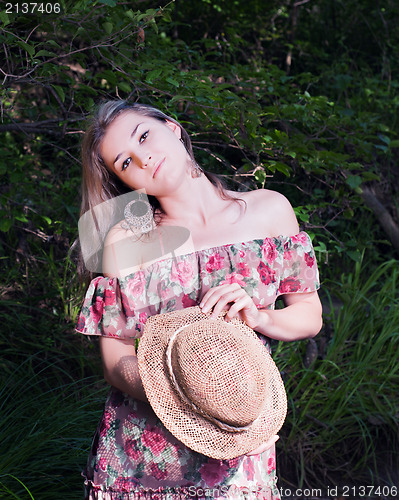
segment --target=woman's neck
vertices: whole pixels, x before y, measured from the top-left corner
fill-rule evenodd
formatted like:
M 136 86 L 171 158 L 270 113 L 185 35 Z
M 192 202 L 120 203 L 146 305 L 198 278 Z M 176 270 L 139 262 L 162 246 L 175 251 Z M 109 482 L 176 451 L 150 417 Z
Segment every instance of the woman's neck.
M 163 224 L 174 224 L 186 227 L 194 226 L 197 227 L 206 227 L 211 220 L 226 207 L 227 200 L 222 199 L 217 189 L 204 174 L 199 178 L 191 178 L 169 196 L 158 198 L 165 215 L 163 219 Z

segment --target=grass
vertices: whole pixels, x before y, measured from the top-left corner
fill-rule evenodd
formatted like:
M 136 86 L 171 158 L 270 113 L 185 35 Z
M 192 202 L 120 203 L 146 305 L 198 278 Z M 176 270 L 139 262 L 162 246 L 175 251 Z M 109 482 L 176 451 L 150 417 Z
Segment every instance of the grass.
M 326 326 L 317 340 L 318 356 L 309 367 L 305 364 L 306 343 L 279 344 L 275 352 L 279 367 L 283 371 L 289 400 L 289 414 L 282 432 L 283 455 L 279 468 L 290 472 L 291 480 L 299 485 L 322 486 L 369 480 L 373 484 L 392 484 L 395 479 L 389 476 L 389 471 L 398 471 L 399 387 L 399 366 L 397 362 L 399 350 L 399 297 L 398 290 L 399 270 L 398 261 L 388 261 L 369 273 L 367 265 L 358 263 L 353 273 L 342 277 L 340 281 L 326 283 L 329 304 L 326 308 Z M 308 341 L 308 345 L 315 345 L 315 341 Z
M 82 496 L 82 480 L 79 474 L 87 457 L 91 438 L 98 421 L 105 396 L 104 388 L 98 386 L 98 380 L 94 377 L 71 381 L 64 368 L 55 362 L 42 361 L 40 352 L 36 355 L 26 359 L 2 384 L 0 392 L 0 441 L 1 445 L 0 462 L 0 498 L 34 498 L 42 500 L 60 498 L 73 500 Z
M 83 497 L 83 479 L 80 474 L 86 462 L 92 438 L 101 414 L 107 389 L 102 381 L 102 373 L 99 354 L 94 343 L 73 331 L 73 320 L 76 312 L 58 288 L 75 287 L 74 270 L 70 264 L 65 275 L 65 261 L 58 261 L 49 253 L 47 259 L 38 260 L 29 266 L 24 276 L 15 272 L 15 266 L 9 267 L 9 274 L 3 273 L 6 285 L 3 289 L 0 313 L 0 347 L 2 355 L 0 361 L 0 498 L 5 500 L 18 499 L 53 500 L 60 497 L 66 500 L 75 500 Z M 60 278 L 54 276 L 60 270 Z M 50 266 L 48 259 L 54 259 Z

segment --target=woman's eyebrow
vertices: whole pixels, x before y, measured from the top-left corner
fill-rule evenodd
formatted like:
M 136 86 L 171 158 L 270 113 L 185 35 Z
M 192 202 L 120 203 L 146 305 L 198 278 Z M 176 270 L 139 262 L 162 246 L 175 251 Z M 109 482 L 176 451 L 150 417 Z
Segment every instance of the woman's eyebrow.
M 136 133 L 138 128 L 142 123 L 142 122 L 138 124 L 137 124 L 132 133 L 130 137 L 131 140 L 135 134 Z M 120 152 L 116 157 L 113 163 L 113 165 L 118 161 L 121 156 L 122 156 L 123 152 Z

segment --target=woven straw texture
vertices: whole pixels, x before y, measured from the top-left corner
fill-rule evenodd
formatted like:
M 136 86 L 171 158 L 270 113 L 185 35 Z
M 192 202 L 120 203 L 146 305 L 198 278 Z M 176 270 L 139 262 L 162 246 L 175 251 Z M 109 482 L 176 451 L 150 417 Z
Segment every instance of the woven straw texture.
M 287 404 L 285 389 L 278 370 L 268 351 L 252 330 L 237 318 L 228 323 L 222 317 L 211 321 L 197 306 L 169 313 L 153 316 L 147 321 L 137 354 L 140 374 L 147 397 L 154 411 L 169 431 L 187 446 L 195 451 L 216 459 L 230 459 L 247 453 L 255 449 L 279 431 L 285 419 Z

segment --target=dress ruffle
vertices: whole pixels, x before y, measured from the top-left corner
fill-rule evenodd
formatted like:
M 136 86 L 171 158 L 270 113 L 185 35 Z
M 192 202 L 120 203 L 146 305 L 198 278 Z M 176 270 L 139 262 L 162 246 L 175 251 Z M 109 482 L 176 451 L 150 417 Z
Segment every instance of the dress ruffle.
M 185 500 L 189 499 L 198 500 L 280 500 L 279 490 L 274 483 L 271 487 L 264 485 L 252 488 L 243 486 L 228 485 L 211 487 L 201 487 L 193 486 L 178 488 L 167 488 L 163 487 L 155 489 L 149 488 L 144 490 L 136 491 L 121 490 L 115 491 L 109 488 L 105 490 L 100 486 L 96 485 L 91 481 L 86 479 L 84 484 L 85 488 L 85 500 Z

